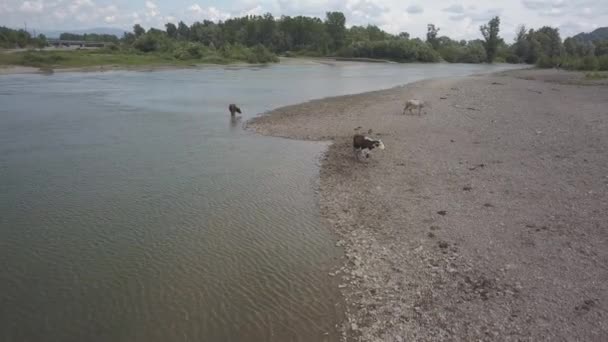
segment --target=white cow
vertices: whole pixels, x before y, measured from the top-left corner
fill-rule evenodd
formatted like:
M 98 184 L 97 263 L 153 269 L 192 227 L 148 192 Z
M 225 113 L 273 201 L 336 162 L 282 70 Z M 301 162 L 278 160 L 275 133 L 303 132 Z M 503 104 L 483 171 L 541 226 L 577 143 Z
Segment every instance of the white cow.
M 418 115 L 421 115 L 421 112 L 424 107 L 429 107 L 429 104 L 421 100 L 416 99 L 412 99 L 405 102 L 405 105 L 403 111 L 404 116 L 409 109 L 410 114 L 414 114 L 412 112 L 413 109 L 418 109 Z

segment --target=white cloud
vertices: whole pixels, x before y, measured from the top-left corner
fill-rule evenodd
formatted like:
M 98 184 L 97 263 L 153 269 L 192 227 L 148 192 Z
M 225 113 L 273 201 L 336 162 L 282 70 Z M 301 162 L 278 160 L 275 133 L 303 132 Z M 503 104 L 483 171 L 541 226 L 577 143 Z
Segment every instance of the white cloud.
M 452 13 L 458 13 L 456 14 L 464 13 L 464 7 L 460 4 L 454 4 L 446 8 L 442 9 L 442 11 Z
M 425 37 L 427 24 L 433 23 L 442 28 L 441 34 L 457 39 L 476 39 L 480 37 L 479 26 L 498 14 L 501 19 L 501 36 L 510 42 L 518 24 L 525 24 L 532 29 L 546 25 L 559 27 L 563 37 L 584 31 L 589 31 L 598 26 L 605 26 L 608 21 L 608 0 L 498 0 L 490 2 L 486 0 L 426 0 L 422 1 L 382 0 L 237 0 L 215 1 L 192 0 L 186 3 L 167 0 L 144 0 L 138 1 L 110 0 L 0 0 L 0 11 L 1 25 L 20 27 L 27 21 L 29 27 L 50 29 L 55 28 L 88 28 L 98 26 L 109 26 L 128 28 L 137 22 L 147 27 L 163 28 L 166 22 L 174 22 L 182 20 L 188 24 L 206 19 L 216 21 L 244 15 L 258 15 L 270 12 L 277 18 L 283 15 L 305 15 L 325 18 L 325 11 L 342 11 L 346 17 L 347 26 L 373 24 L 392 33 L 409 32 L 412 37 Z
M 36 1 L 24 1 L 20 7 L 19 10 L 22 12 L 30 14 L 40 13 L 44 10 L 44 6 L 43 1 L 40 0 Z
M 146 1 L 145 3 L 145 7 L 149 10 L 154 10 L 158 8 L 156 4 L 150 1 Z
M 421 6 L 417 5 L 411 5 L 406 10 L 408 13 L 412 14 L 416 14 L 423 13 L 424 11 L 424 10 Z
M 265 13 L 265 12 L 262 6 L 261 5 L 257 5 L 250 8 L 244 10 L 239 13 L 238 16 L 261 15 Z
M 6 3 L 0 3 L 0 14 L 7 13 L 12 13 L 13 11 L 13 9 Z
M 157 5 L 151 1 L 146 1 L 145 4 L 146 10 L 145 15 L 148 22 L 149 22 L 159 15 L 160 15 L 160 12 Z
M 206 8 L 202 7 L 198 4 L 194 4 L 187 8 L 190 13 L 189 19 L 194 20 L 209 20 L 217 22 L 221 20 L 225 20 L 231 17 L 230 13 L 222 11 L 212 6 Z

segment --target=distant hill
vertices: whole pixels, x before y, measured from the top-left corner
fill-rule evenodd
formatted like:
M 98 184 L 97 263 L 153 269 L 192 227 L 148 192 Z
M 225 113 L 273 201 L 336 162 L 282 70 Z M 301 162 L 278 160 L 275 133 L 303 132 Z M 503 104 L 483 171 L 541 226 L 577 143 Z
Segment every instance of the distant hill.
M 114 35 L 121 39 L 125 31 L 130 31 L 130 29 L 122 29 L 103 27 L 98 28 L 82 29 L 74 29 L 52 30 L 37 30 L 37 32 L 43 34 L 49 38 L 59 38 L 61 33 L 70 33 L 82 35 L 83 34 L 105 34 Z
M 608 40 L 608 27 L 604 27 L 596 29 L 592 32 L 588 33 L 580 33 L 572 37 L 574 38 L 574 39 L 582 41 Z

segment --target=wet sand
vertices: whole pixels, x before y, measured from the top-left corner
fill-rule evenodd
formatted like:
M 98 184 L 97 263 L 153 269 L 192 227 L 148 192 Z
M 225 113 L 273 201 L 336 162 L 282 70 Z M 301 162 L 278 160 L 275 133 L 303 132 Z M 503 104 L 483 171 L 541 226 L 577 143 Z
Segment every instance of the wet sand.
M 391 89 L 357 95 L 329 98 L 278 109 L 249 122 L 247 126 L 261 134 L 298 139 L 333 141 L 321 165 L 320 210 L 328 226 L 332 228 L 345 252 L 343 266 L 328 275 L 337 279 L 348 308 L 342 330 L 345 341 L 523 340 L 546 341 L 608 341 L 608 86 L 605 81 L 585 81 L 582 74 L 551 70 L 526 70 L 468 77 L 425 81 Z M 366 132 L 369 128 L 386 144 L 386 150 L 373 153 L 368 163 L 355 162 L 350 143 L 357 127 Z M 402 115 L 403 101 L 415 97 L 432 103 L 424 115 Z

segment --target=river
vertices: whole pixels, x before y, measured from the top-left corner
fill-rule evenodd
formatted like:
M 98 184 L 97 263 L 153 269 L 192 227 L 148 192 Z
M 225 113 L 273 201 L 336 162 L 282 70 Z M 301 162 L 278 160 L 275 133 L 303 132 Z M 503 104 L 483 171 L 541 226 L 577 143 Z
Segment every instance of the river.
M 257 136 L 240 128 L 245 120 L 273 108 L 317 98 L 382 89 L 427 78 L 458 76 L 510 68 L 498 65 L 322 63 L 293 62 L 265 67 L 216 67 L 148 72 L 116 71 L 101 73 L 57 73 L 53 75 L 3 75 L 0 82 L 0 341 L 337 341 L 335 325 L 340 322 L 342 309 L 338 288 L 327 273 L 341 256 L 330 231 L 322 225 L 315 196 L 319 159 L 327 144 Z M 241 121 L 229 119 L 227 104 L 238 103 L 245 112 Z

